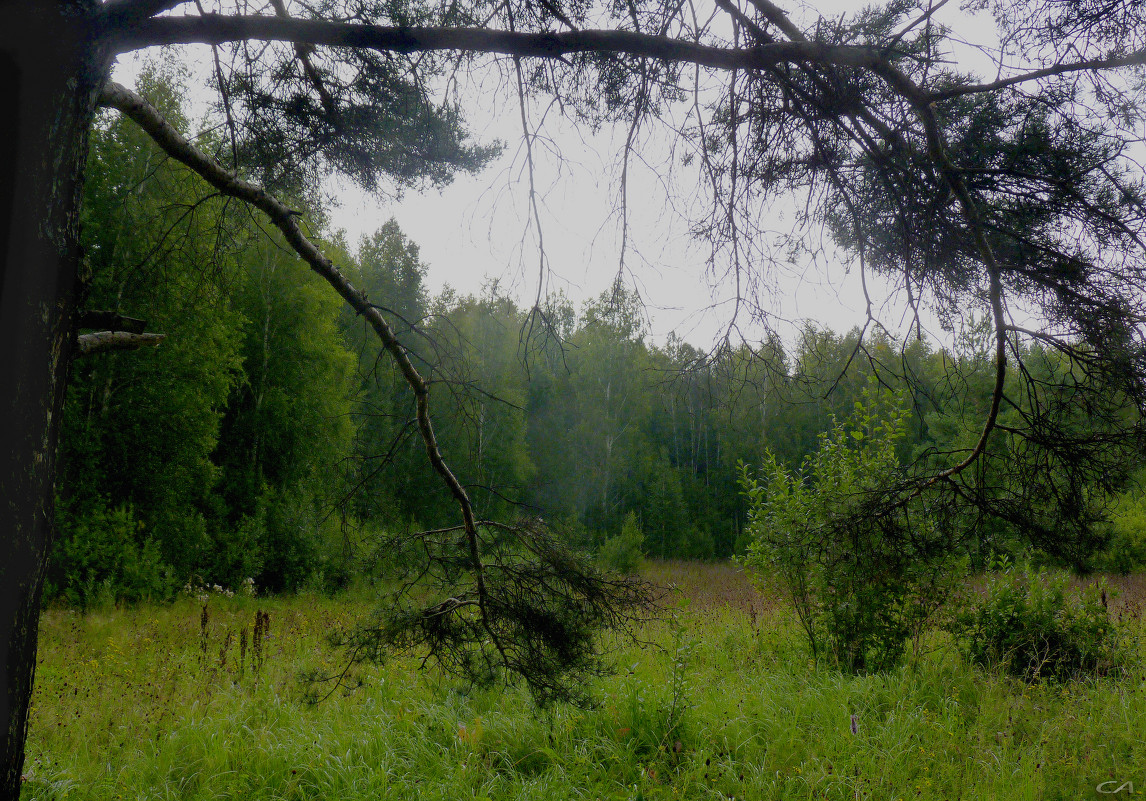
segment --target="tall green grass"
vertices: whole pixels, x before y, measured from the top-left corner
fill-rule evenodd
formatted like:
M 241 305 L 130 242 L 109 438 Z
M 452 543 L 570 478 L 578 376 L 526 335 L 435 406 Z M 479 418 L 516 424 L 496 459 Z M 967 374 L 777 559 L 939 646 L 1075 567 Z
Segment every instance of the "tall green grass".
M 1146 791 L 1146 658 L 1117 678 L 1069 684 L 1026 685 L 996 673 L 968 667 L 940 635 L 926 642 L 908 665 L 890 673 L 855 678 L 810 664 L 801 636 L 789 619 L 722 567 L 657 565 L 650 568 L 662 580 L 676 579 L 693 601 L 669 619 L 644 628 L 641 646 L 622 644 L 614 656 L 617 672 L 594 688 L 601 705 L 589 711 L 560 707 L 538 712 L 520 690 L 475 691 L 402 659 L 351 676 L 358 689 L 336 692 L 318 705 L 307 704 L 297 675 L 306 669 L 335 672 L 342 664 L 323 644 L 325 631 L 352 623 L 369 608 L 362 596 L 335 601 L 314 597 L 264 600 L 211 598 L 205 639 L 197 602 L 80 614 L 51 610 L 44 615 L 23 799 L 744 799 L 1094 799 L 1100 781 L 1132 781 Z M 251 649 L 240 666 L 240 631 L 252 626 L 256 609 L 267 610 L 271 621 L 261 670 L 253 669 Z

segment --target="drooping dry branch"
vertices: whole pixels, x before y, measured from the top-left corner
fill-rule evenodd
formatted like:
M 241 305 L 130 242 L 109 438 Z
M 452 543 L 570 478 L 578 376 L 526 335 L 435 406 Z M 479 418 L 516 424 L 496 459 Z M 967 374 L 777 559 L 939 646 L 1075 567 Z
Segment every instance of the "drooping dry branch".
M 446 485 L 462 514 L 479 607 L 486 617 L 487 594 L 480 554 L 475 514 L 467 492 L 448 466 L 442 454 L 430 419 L 428 386 L 378 308 L 369 302 L 364 293 L 356 289 L 337 268 L 302 231 L 296 212 L 261 188 L 229 172 L 183 137 L 147 100 L 117 83 L 107 82 L 101 96 L 101 103 L 118 110 L 140 125 L 167 154 L 190 168 L 223 194 L 247 202 L 265 213 L 295 251 L 312 269 L 326 280 L 350 306 L 370 324 L 385 349 L 394 360 L 415 397 L 418 427 L 432 468 Z M 496 635 L 490 630 L 489 635 L 500 648 Z
M 486 520 L 479 523 L 487 550 L 486 570 L 490 587 L 489 623 L 505 645 L 498 655 L 503 668 L 527 678 L 535 698 L 542 703 L 560 700 L 583 704 L 590 701 L 586 680 L 608 670 L 593 642 L 593 632 L 605 628 L 635 635 L 631 627 L 659 607 L 662 590 L 630 577 L 600 574 L 586 557 L 569 550 L 541 520 L 508 525 Z M 454 586 L 450 562 L 427 560 L 418 556 L 449 549 L 461 527 L 456 526 L 395 537 L 389 544 L 401 582 L 443 591 L 437 603 L 414 609 L 402 597 L 396 597 L 385 614 L 347 634 L 333 633 L 332 642 L 346 649 L 354 661 L 381 661 L 394 652 L 415 654 L 449 672 L 464 674 L 481 683 L 498 682 L 486 634 L 473 611 L 478 607 L 473 593 Z M 337 686 L 346 673 L 319 678 Z M 519 547 L 505 548 L 506 535 Z M 468 644 L 463 649 L 452 646 L 458 641 Z
M 418 539 L 427 559 L 424 566 L 403 565 L 416 576 L 403 584 L 382 628 L 362 629 L 359 636 L 378 645 L 372 651 L 352 642 L 350 659 L 374 658 L 380 648 L 426 647 L 425 657 L 478 681 L 509 671 L 525 679 L 538 700 L 583 699 L 580 682 L 601 668 L 596 635 L 600 627 L 623 628 L 655 604 L 651 587 L 644 582 L 607 576 L 551 538 L 539 521 L 511 526 L 476 519 L 468 493 L 449 468 L 441 452 L 430 419 L 428 386 L 377 305 L 368 301 L 301 230 L 297 213 L 256 185 L 230 173 L 187 141 L 143 98 L 118 84 L 108 83 L 101 96 L 101 102 L 122 112 L 140 125 L 168 155 L 191 168 L 223 194 L 240 199 L 262 210 L 311 269 L 321 275 L 371 326 L 416 396 L 416 423 L 432 467 L 450 491 L 462 515 L 462 541 L 440 541 L 432 532 Z M 417 609 L 408 607 L 409 592 L 446 589 L 450 597 Z M 482 542 L 482 530 L 512 530 L 518 552 L 507 548 L 502 542 Z M 462 572 L 472 577 L 472 588 L 459 592 L 452 586 Z

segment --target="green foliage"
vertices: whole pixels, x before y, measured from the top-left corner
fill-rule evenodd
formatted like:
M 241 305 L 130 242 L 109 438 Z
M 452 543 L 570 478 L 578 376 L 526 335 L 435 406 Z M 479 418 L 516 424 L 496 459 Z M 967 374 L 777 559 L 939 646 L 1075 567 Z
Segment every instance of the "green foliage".
M 1115 498 L 1108 513 L 1109 519 L 1109 539 L 1103 550 L 1095 557 L 1092 566 L 1096 570 L 1127 575 L 1146 566 L 1146 494 L 1143 490 L 1143 477 L 1140 473 L 1129 489 Z
M 741 467 L 741 484 L 749 506 L 747 564 L 763 578 L 777 583 L 795 610 L 815 656 L 825 656 L 841 668 L 851 671 L 887 670 L 896 664 L 940 599 L 941 564 L 917 544 L 930 541 L 929 521 L 908 501 L 894 507 L 892 515 L 871 515 L 867 509 L 900 479 L 895 447 L 903 436 L 906 413 L 901 400 L 872 386 L 866 389 L 849 419 L 835 422 L 797 474 L 789 471 L 769 452 L 755 475 L 746 465 Z
M 349 448 L 352 431 L 349 416 L 354 357 L 345 346 L 338 323 L 341 301 L 321 280 L 285 254 L 283 243 L 269 240 L 253 219 L 222 202 L 204 182 L 164 155 L 132 123 L 117 119 L 100 124 L 92 134 L 85 202 L 84 240 L 90 272 L 84 286 L 84 308 L 114 311 L 143 320 L 166 337 L 158 348 L 93 356 L 75 363 L 62 424 L 60 465 L 61 541 L 53 557 L 51 592 L 79 603 L 90 603 L 91 586 L 120 601 L 162 596 L 193 577 L 235 587 L 249 575 L 273 590 L 296 589 L 322 572 L 320 510 L 342 491 L 339 464 Z M 177 126 L 185 127 L 178 72 L 162 65 L 145 72 L 140 87 Z M 123 508 L 148 538 L 120 534 Z
M 626 517 L 620 533 L 606 540 L 598 550 L 597 561 L 606 568 L 623 574 L 635 574 L 640 566 L 643 556 L 644 536 L 635 513 L 630 511 Z
M 438 306 L 444 314 L 434 324 L 434 335 L 440 343 L 448 343 L 438 368 L 459 390 L 437 393 L 432 408 L 441 439 L 448 449 L 454 468 L 467 484 L 483 517 L 512 520 L 518 513 L 513 504 L 536 470 L 529 453 L 526 430 L 526 404 L 528 376 L 521 366 L 518 349 L 522 317 L 514 302 L 502 293 L 495 282 L 487 286 L 481 298 L 439 299 Z
M 129 505 L 122 505 L 112 508 L 98 507 L 79 517 L 72 517 L 64 508 L 58 511 L 57 520 L 60 532 L 54 545 L 46 595 L 59 597 L 69 604 L 83 609 L 112 602 L 164 601 L 173 596 L 175 585 L 172 568 L 163 562 L 159 544 L 148 532 Z
M 266 51 L 261 58 L 246 60 L 227 73 L 224 95 L 233 98 L 239 125 L 245 133 L 240 142 L 239 160 L 273 190 L 305 188 L 318 193 L 321 179 L 337 171 L 370 192 L 385 188 L 449 184 L 458 171 L 475 172 L 501 152 L 502 144 L 473 144 L 458 103 L 431 100 L 420 81 L 442 76 L 449 69 L 432 57 L 420 62 L 416 73 L 367 48 L 342 48 L 336 61 L 315 60 L 320 82 L 339 99 L 336 108 L 299 93 L 296 85 L 282 78 L 294 71 L 291 51 Z M 404 3 L 386 3 L 362 7 L 362 19 L 377 24 L 405 26 L 429 23 L 423 6 Z
M 431 525 L 439 521 L 426 515 L 427 510 L 440 511 L 442 496 L 436 490 L 439 485 L 426 464 L 425 453 L 407 423 L 413 416 L 413 404 L 406 384 L 390 358 L 385 354 L 373 331 L 346 308 L 339 320 L 343 338 L 357 356 L 351 421 L 354 431 L 348 466 L 352 485 L 359 488 L 351 501 L 353 513 L 362 521 L 395 530 L 409 526 L 412 517 Z M 411 323 L 425 318 L 427 301 L 423 285 L 426 267 L 420 260 L 418 246 L 406 237 L 393 219 L 359 242 L 356 259 L 348 259 L 347 275 L 379 306 L 395 330 L 406 334 Z
M 241 276 L 230 297 L 247 322 L 243 329 L 244 382 L 231 397 L 213 459 L 221 466 L 220 490 L 227 507 L 225 536 L 230 532 L 248 536 L 251 556 L 246 565 L 236 564 L 214 580 L 233 584 L 250 575 L 272 591 L 300 589 L 319 569 L 318 522 L 343 487 L 339 464 L 350 450 L 353 431 L 349 415 L 355 359 L 344 343 L 338 323 L 342 303 L 321 279 L 282 254 L 282 247 L 273 242 L 255 242 L 241 254 Z
M 1072 591 L 1069 573 L 1062 571 L 1020 569 L 1004 563 L 1004 569 L 989 576 L 983 597 L 973 597 L 956 610 L 948 625 L 967 658 L 974 664 L 983 667 L 999 667 L 1007 673 L 1027 681 L 1046 679 L 1070 680 L 1088 676 L 1107 675 L 1121 667 L 1126 658 L 1125 630 L 1112 620 L 1109 610 L 1111 593 L 1104 581 Z
M 230 239 L 237 231 L 233 217 L 205 183 L 160 153 L 137 126 L 119 119 L 101 124 L 92 133 L 85 193 L 83 233 L 88 273 L 83 288 L 86 309 L 108 310 L 147 320 L 149 330 L 166 334 L 162 345 L 134 352 L 102 354 L 78 361 L 73 367 L 61 428 L 59 487 L 62 503 L 61 531 L 73 553 L 83 545 L 76 539 L 108 531 L 109 509 L 126 508 L 151 537 L 160 562 L 174 573 L 178 585 L 211 558 L 218 499 L 213 493 L 220 473 L 212 458 L 227 400 L 241 377 L 240 333 L 243 320 L 226 301 L 224 287 L 234 275 Z M 186 125 L 180 110 L 177 77 L 169 68 L 157 68 L 141 78 L 141 89 L 179 126 Z M 124 577 L 111 571 L 99 581 L 109 581 L 109 594 L 123 600 L 167 594 L 118 583 Z M 72 564 L 53 569 L 61 579 L 75 572 Z M 67 593 L 72 581 L 55 584 L 56 591 Z

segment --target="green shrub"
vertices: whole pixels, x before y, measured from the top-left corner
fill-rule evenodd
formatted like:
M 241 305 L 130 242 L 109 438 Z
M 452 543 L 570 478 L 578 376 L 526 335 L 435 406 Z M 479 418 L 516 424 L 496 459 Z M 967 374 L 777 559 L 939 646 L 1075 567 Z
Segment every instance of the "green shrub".
M 239 587 L 246 577 L 262 576 L 266 530 L 267 507 L 265 496 L 260 498 L 253 513 L 242 516 L 234 526 L 221 526 L 215 533 L 208 563 L 201 568 L 206 576 L 214 582 L 233 587 Z
M 294 592 L 306 587 L 321 589 L 324 583 L 321 560 L 320 525 L 313 498 L 305 487 L 298 486 L 286 489 L 268 488 L 266 492 L 266 510 L 263 546 L 262 572 L 256 577 L 258 584 L 272 592 Z
M 1146 476 L 1139 474 L 1133 487 L 1116 498 L 1109 512 L 1109 522 L 1108 526 L 1109 540 L 1103 550 L 1093 561 L 1091 567 L 1099 571 L 1117 573 L 1124 575 L 1140 570 L 1146 565 L 1146 492 L 1141 488 L 1146 482 Z
M 171 568 L 163 561 L 159 543 L 148 535 L 142 522 L 137 520 L 133 507 L 125 504 L 112 508 L 98 506 L 80 514 L 72 514 L 64 507 L 58 518 L 60 533 L 52 551 L 47 594 L 82 608 L 122 601 L 165 600 L 172 596 L 176 584 Z
M 643 557 L 644 536 L 634 512 L 630 511 L 625 518 L 620 534 L 605 540 L 598 552 L 598 561 L 602 566 L 620 573 L 631 574 L 637 571 Z
M 1125 651 L 1124 632 L 1111 619 L 1108 609 L 1110 593 L 1103 581 L 1072 592 L 1069 574 L 1062 571 L 1031 571 L 1008 568 L 989 577 L 984 595 L 974 601 L 964 601 L 954 613 L 949 628 L 970 663 L 985 667 L 999 666 L 1007 673 L 1029 682 L 1050 678 L 1062 681 L 1088 676 L 1105 675 L 1120 668 Z
M 756 472 L 742 465 L 740 483 L 748 504 L 748 545 L 744 561 L 760 582 L 774 584 L 792 604 L 815 658 L 825 657 L 843 669 L 855 672 L 885 671 L 900 661 L 908 645 L 943 599 L 949 571 L 948 552 L 916 496 L 900 497 L 894 488 L 902 477 L 895 448 L 904 435 L 906 414 L 903 400 L 870 386 L 852 416 L 821 435 L 819 449 L 807 458 L 799 471 L 791 471 L 769 452 Z

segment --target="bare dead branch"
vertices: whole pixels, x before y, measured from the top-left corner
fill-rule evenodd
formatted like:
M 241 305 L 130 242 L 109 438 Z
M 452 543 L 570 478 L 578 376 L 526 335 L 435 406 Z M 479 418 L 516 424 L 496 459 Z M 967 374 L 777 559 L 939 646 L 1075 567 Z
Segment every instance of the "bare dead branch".
M 200 151 L 171 126 L 147 100 L 116 83 L 108 82 L 101 96 L 101 102 L 120 111 L 140 125 L 166 153 L 190 168 L 222 193 L 244 201 L 264 212 L 302 259 L 331 285 L 346 302 L 371 325 L 386 350 L 392 357 L 415 396 L 418 425 L 431 466 L 445 484 L 461 511 L 468 539 L 469 555 L 480 602 L 484 603 L 487 598 L 474 514 L 468 495 L 443 458 L 429 415 L 429 393 L 427 385 L 380 311 L 369 302 L 363 293 L 353 287 L 337 268 L 302 231 L 296 212 L 262 189 L 225 170 L 216 162 Z M 492 630 L 490 636 L 497 640 Z
M 76 343 L 76 357 L 84 357 L 106 352 L 125 350 L 134 350 L 144 347 L 154 347 L 164 340 L 165 335 L 153 333 L 132 333 L 125 331 L 104 331 L 78 335 Z
M 380 649 L 419 647 L 446 669 L 457 671 L 476 681 L 508 672 L 525 678 L 538 700 L 585 698 L 577 682 L 601 668 L 596 633 L 601 627 L 624 628 L 653 606 L 652 589 L 643 582 L 606 576 L 552 538 L 539 521 L 513 526 L 517 546 L 536 556 L 536 561 L 525 560 L 505 543 L 487 542 L 484 557 L 481 529 L 468 494 L 442 456 L 429 414 L 429 387 L 378 307 L 368 301 L 301 230 L 297 213 L 261 188 L 223 169 L 184 138 L 144 98 L 115 83 L 106 84 L 100 102 L 121 112 L 139 124 L 165 152 L 197 173 L 221 193 L 248 203 L 266 214 L 298 255 L 369 323 L 416 397 L 416 421 L 429 461 L 458 506 L 462 519 L 459 542 L 432 543 L 433 537 L 419 538 L 428 558 L 423 565 L 405 566 L 416 575 L 401 589 L 382 627 L 360 629 L 348 642 L 351 662 L 377 655 Z M 404 599 L 432 578 L 431 588 L 450 590 L 450 599 L 415 610 Z M 473 589 L 461 596 L 452 589 L 461 574 L 469 575 Z
M 931 103 L 956 97 L 984 93 L 1049 77 L 1081 72 L 1116 69 L 1125 67 L 1146 65 L 1146 48 L 1127 54 L 1106 58 L 1062 63 L 985 83 L 962 85 L 928 93 Z
M 889 53 L 895 48 L 905 35 L 918 26 L 923 23 L 929 23 L 933 15 L 940 9 L 947 4 L 950 0 L 941 0 L 937 3 L 929 3 L 927 8 L 920 15 L 903 27 L 900 31 L 896 33 L 884 48 L 884 51 Z

